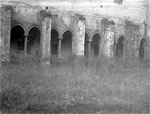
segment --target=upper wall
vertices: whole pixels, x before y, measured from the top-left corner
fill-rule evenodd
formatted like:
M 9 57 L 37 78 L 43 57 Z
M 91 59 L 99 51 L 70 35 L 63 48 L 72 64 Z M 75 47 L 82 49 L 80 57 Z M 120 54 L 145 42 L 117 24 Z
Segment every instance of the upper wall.
M 148 5 L 149 0 L 123 0 L 123 4 L 118 4 L 114 3 L 114 0 L 37 0 L 30 0 L 30 3 L 29 0 L 13 0 L 16 1 L 25 1 L 23 2 L 7 2 L 7 0 L 6 0 L 5 4 L 14 4 L 13 12 L 12 17 L 13 15 L 13 22 L 18 22 L 23 23 L 27 22 L 27 24 L 30 23 L 40 24 L 40 19 L 39 14 L 40 10 L 45 9 L 47 5 L 48 6 L 50 11 L 56 13 L 60 14 L 58 15 L 63 15 L 63 13 L 79 14 L 83 14 L 86 19 L 86 28 L 101 31 L 101 21 L 103 17 L 109 18 L 109 19 L 114 21 L 116 25 L 124 25 L 125 19 L 127 19 L 133 22 L 140 24 L 140 32 L 143 37 L 144 35 L 143 28 L 144 28 L 142 23 L 147 20 L 146 19 L 147 15 L 146 14 L 148 10 Z M 52 25 L 54 26 L 58 26 L 56 23 L 60 20 L 53 19 L 53 21 Z M 124 29 L 118 29 L 118 30 L 120 34 L 123 33 Z M 118 28 L 118 26 L 115 27 Z M 150 32 L 147 33 L 150 34 Z
M 35 7 L 36 8 L 26 7 L 16 6 L 18 7 L 14 6 L 12 13 L 12 21 L 21 22 L 19 23 L 23 22 L 34 23 L 39 23 L 39 19 L 40 20 L 38 16 L 39 16 L 39 11 L 41 10 Z
M 12 0 L 11 1 L 12 4 L 12 1 L 20 1 L 28 4 L 41 6 L 41 7 L 45 8 L 45 6 L 53 7 L 56 8 L 61 11 L 67 11 L 72 12 L 79 13 L 87 15 L 96 15 L 110 17 L 124 18 L 128 18 L 132 20 L 133 21 L 141 23 L 145 20 L 146 20 L 146 16 L 147 2 L 150 0 L 123 0 L 123 4 L 117 5 L 119 4 L 114 3 L 114 0 Z M 5 2 L 10 1 L 10 0 L 5 0 Z
M 70 2 L 67 0 L 64 2 L 65 1 L 60 1 L 38 2 L 43 6 L 48 6 L 55 7 L 62 11 L 62 10 L 66 11 L 75 12 L 87 15 L 94 15 L 110 17 L 123 18 L 128 18 L 132 20 L 133 21 L 141 23 L 142 22 L 145 20 L 146 20 L 146 8 L 147 0 L 124 0 L 123 4 L 119 5 L 115 3 L 114 4 L 114 0 L 93 0 L 95 1 L 87 0 L 77 0 L 74 2 Z

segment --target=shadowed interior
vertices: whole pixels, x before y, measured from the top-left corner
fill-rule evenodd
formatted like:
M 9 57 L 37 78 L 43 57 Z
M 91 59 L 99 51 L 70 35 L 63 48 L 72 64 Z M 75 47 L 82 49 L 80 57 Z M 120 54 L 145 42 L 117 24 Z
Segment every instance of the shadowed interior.
M 24 33 L 25 33 L 23 28 L 19 25 L 14 26 L 11 30 L 11 37 L 10 46 L 10 50 L 11 52 L 15 52 L 19 53 L 24 50 Z
M 139 57 L 142 61 L 144 58 L 144 46 L 146 42 L 147 41 L 143 38 L 140 42 L 139 51 Z
M 87 56 L 88 54 L 88 41 L 89 37 L 87 33 L 85 31 L 85 37 L 84 50 L 84 55 Z
M 123 49 L 124 51 L 124 42 L 125 40 L 123 36 L 121 36 L 118 40 L 118 42 L 116 46 L 116 56 L 118 57 L 122 57 L 124 52 Z
M 58 53 L 58 43 L 59 39 L 58 38 L 59 34 L 57 30 L 56 29 L 52 29 L 51 32 L 51 55 L 57 55 Z
M 27 53 L 32 55 L 35 56 L 39 56 L 40 54 L 40 30 L 36 27 L 32 27 L 29 32 L 28 36 L 27 49 Z
M 72 52 L 72 32 L 68 30 L 65 32 L 64 31 L 62 42 L 62 56 L 65 58 L 69 58 L 71 56 Z
M 97 32 L 92 38 L 91 47 L 91 56 L 98 56 L 99 54 L 99 46 L 100 36 Z

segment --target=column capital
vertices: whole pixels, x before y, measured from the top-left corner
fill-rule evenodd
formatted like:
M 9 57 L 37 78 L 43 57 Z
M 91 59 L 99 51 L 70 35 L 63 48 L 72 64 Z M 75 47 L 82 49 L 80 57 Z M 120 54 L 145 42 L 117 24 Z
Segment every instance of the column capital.
M 25 34 L 24 33 L 24 37 L 27 37 L 31 35 Z
M 44 17 L 50 17 L 51 18 L 52 17 L 52 13 L 50 11 L 42 10 L 41 9 L 40 13 L 44 19 Z
M 9 5 L 5 5 L 1 7 L 5 10 L 9 10 L 12 11 L 13 7 Z
M 80 14 L 76 14 L 76 16 L 77 16 L 79 20 L 85 20 L 85 17 L 84 16 Z
M 91 42 L 92 42 L 92 39 L 89 39 L 86 41 Z
M 43 18 L 46 17 L 53 18 L 57 18 L 58 16 L 58 14 L 52 14 L 52 12 L 50 11 L 45 10 L 41 10 L 40 13 Z
M 62 40 L 64 38 L 62 37 L 58 37 L 59 40 Z

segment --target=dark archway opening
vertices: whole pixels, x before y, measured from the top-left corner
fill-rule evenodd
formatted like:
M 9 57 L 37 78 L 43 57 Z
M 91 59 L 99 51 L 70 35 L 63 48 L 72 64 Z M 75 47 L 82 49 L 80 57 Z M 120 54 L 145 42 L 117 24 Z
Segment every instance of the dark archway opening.
M 28 34 L 27 45 L 27 53 L 33 55 L 31 56 L 36 56 L 36 57 L 40 56 L 40 30 L 36 27 L 32 27 L 29 32 Z
M 139 57 L 142 61 L 144 58 L 144 48 L 146 41 L 144 38 L 140 41 L 139 52 Z
M 59 38 L 58 40 L 59 35 L 58 31 L 56 29 L 52 29 L 51 32 L 51 55 L 57 55 L 58 53 L 58 44 Z
M 99 54 L 99 48 L 100 36 L 97 32 L 92 38 L 91 47 L 91 56 L 98 56 Z
M 65 32 L 64 31 L 62 42 L 62 49 L 61 47 L 62 51 L 62 57 L 67 58 L 69 58 L 71 56 L 72 52 L 72 32 L 68 30 Z
M 84 48 L 84 55 L 87 56 L 88 56 L 88 43 L 89 37 L 87 33 L 85 33 L 85 37 Z
M 18 54 L 23 53 L 24 49 L 24 44 L 25 38 L 24 40 L 25 37 L 24 36 L 25 32 L 23 28 L 19 25 L 14 26 L 11 30 L 11 34 L 10 47 L 10 53 L 12 54 L 16 54 L 14 53 Z
M 116 56 L 118 57 L 122 57 L 124 52 L 124 43 L 125 39 L 122 35 L 120 38 L 119 36 L 118 43 L 116 45 Z

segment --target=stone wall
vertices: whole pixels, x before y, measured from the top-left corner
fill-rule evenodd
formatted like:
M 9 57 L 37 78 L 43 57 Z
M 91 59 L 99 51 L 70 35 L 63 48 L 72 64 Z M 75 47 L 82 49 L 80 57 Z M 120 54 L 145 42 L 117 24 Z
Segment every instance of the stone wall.
M 11 7 L 6 6 L 1 6 L 0 8 L 1 10 L 0 14 L 1 20 L 0 29 L 1 35 L 0 33 L 1 45 L 1 52 L 0 54 L 2 61 L 9 61 L 9 56 L 10 42 L 10 36 L 11 22 Z
M 126 46 L 126 58 L 133 56 L 133 55 L 137 57 L 139 52 L 139 44 L 141 39 L 145 37 L 145 24 L 147 17 L 146 16 L 148 10 L 146 5 L 147 1 L 145 0 L 127 0 L 122 3 L 124 4 L 117 4 L 112 0 L 108 1 L 104 0 L 94 1 L 96 2 L 88 1 L 77 1 L 75 2 L 65 1 L 63 5 L 61 1 L 54 1 L 44 2 L 40 1 L 36 3 L 30 2 L 31 5 L 13 5 L 12 10 L 11 25 L 20 24 L 24 26 L 25 30 L 25 35 L 28 35 L 29 28 L 33 25 L 37 25 L 45 31 L 40 31 L 44 34 L 47 30 L 42 23 L 43 19 L 40 13 L 41 10 L 49 11 L 50 14 L 55 15 L 51 17 L 51 22 L 50 28 L 54 28 L 58 31 L 59 35 L 59 51 L 61 51 L 61 42 L 63 34 L 66 30 L 70 30 L 73 34 L 72 43 L 72 52 L 78 55 L 84 56 L 84 44 L 85 30 L 89 36 L 89 41 L 91 41 L 94 34 L 97 33 L 101 36 L 101 44 L 100 49 L 101 47 L 102 54 L 108 57 L 115 57 L 115 45 L 117 41 L 120 36 L 124 36 L 126 41 L 125 40 Z M 43 40 L 42 38 L 41 42 L 41 46 L 43 50 L 42 52 L 46 54 L 50 55 L 50 52 L 46 51 Z M 148 37 L 150 33 L 150 28 L 148 23 L 147 32 Z M 83 20 L 78 18 L 81 16 L 85 19 Z M 6 51 L 4 52 L 8 52 L 8 51 L 9 46 Z M 49 34 L 47 37 L 50 37 L 50 31 Z M 3 38 L 2 42 L 6 41 Z M 44 36 L 40 37 L 44 38 Z M 2 46 L 3 48 L 6 46 Z

